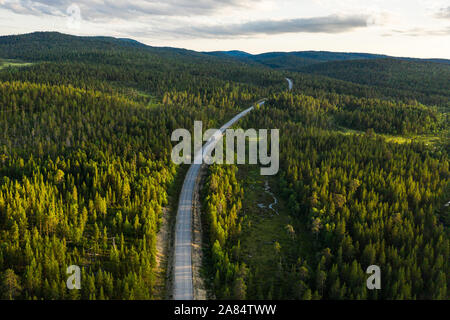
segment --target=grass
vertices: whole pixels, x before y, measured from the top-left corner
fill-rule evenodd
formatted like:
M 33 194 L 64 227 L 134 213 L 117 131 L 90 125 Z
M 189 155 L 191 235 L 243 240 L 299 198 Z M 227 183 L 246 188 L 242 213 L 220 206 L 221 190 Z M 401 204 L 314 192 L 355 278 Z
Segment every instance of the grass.
M 161 102 L 159 101 L 157 97 L 155 97 L 155 96 L 143 91 L 137 91 L 138 96 L 140 97 L 144 97 L 147 101 L 147 108 L 155 108 L 161 106 Z
M 17 60 L 5 59 L 0 59 L 0 70 L 9 67 L 22 67 L 31 66 L 32 64 L 33 63 L 22 62 Z
M 433 145 L 437 144 L 441 142 L 441 138 L 439 136 L 429 135 L 419 135 L 410 137 L 398 136 L 386 135 L 382 135 L 385 139 L 388 142 L 392 142 L 401 144 L 405 143 L 418 142 L 424 143 L 426 145 Z
M 260 176 L 260 166 L 239 166 L 238 175 L 241 184 L 244 188 L 245 195 L 242 212 L 246 217 L 243 224 L 241 239 L 241 259 L 252 269 L 258 268 L 260 275 L 256 281 L 262 281 L 265 286 L 270 283 L 277 273 L 280 258 L 285 263 L 291 264 L 296 262 L 296 257 L 300 256 L 309 260 L 312 250 L 309 246 L 312 242 L 304 226 L 291 217 L 289 208 L 282 198 L 278 188 L 277 177 Z M 273 197 L 269 194 L 265 192 L 265 181 L 268 180 L 271 191 L 276 197 L 278 202 L 274 207 L 279 214 L 278 215 L 267 207 L 274 202 Z M 286 225 L 293 225 L 296 233 L 293 238 L 287 231 Z M 281 247 L 280 254 L 278 254 L 275 248 L 275 242 L 279 243 Z M 257 204 L 264 204 L 266 208 L 260 208 Z
M 439 134 L 417 135 L 404 136 L 400 135 L 378 134 L 376 135 L 384 138 L 386 142 L 391 142 L 401 144 L 416 142 L 417 143 L 423 143 L 430 146 L 435 146 L 442 143 L 446 139 L 445 137 L 449 133 L 443 132 L 442 134 L 438 135 Z M 344 127 L 339 127 L 337 131 L 345 135 L 360 134 L 365 134 L 365 132 L 351 129 Z

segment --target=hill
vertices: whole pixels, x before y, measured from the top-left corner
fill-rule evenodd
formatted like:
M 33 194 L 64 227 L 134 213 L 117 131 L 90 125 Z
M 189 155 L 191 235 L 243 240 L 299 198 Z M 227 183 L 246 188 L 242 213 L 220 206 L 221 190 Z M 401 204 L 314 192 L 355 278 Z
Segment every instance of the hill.
M 156 77 L 165 78 L 168 72 L 174 73 L 173 81 L 187 83 L 181 79 L 190 78 L 196 81 L 206 83 L 220 79 L 224 81 L 236 81 L 255 86 L 277 86 L 277 91 L 282 88 L 281 82 L 288 72 L 292 72 L 291 77 L 299 78 L 302 85 L 296 87 L 310 94 L 328 91 L 332 88 L 337 92 L 363 97 L 367 96 L 386 99 L 396 98 L 405 101 L 416 100 L 422 103 L 447 106 L 449 104 L 448 75 L 449 65 L 442 63 L 433 63 L 415 59 L 405 60 L 390 58 L 386 56 L 361 53 L 339 53 L 319 51 L 312 51 L 285 53 L 278 52 L 255 55 L 240 51 L 215 52 L 205 53 L 182 49 L 162 47 L 152 47 L 130 39 L 120 39 L 109 37 L 79 37 L 53 32 L 38 32 L 24 35 L 0 37 L 0 58 L 15 59 L 26 62 L 42 62 L 51 63 L 45 68 L 59 74 L 76 73 L 66 70 L 68 63 L 78 73 L 87 74 L 97 82 L 126 82 L 128 86 L 157 93 L 158 89 L 148 83 L 157 81 Z M 45 78 L 39 81 L 51 81 L 48 72 L 37 71 L 44 67 L 40 64 L 32 67 L 30 72 L 35 71 L 36 77 Z M 15 78 L 20 81 L 20 74 L 14 74 Z M 443 84 L 438 79 L 445 79 Z M 96 74 L 91 73 L 96 70 Z
M 171 133 L 178 128 L 192 130 L 195 119 L 203 122 L 205 128 L 217 128 L 247 106 L 266 96 L 267 102 L 238 123 L 244 128 L 280 128 L 280 173 L 271 177 L 254 176 L 259 166 L 211 166 L 203 189 L 204 271 L 213 295 L 220 299 L 441 299 L 448 297 L 449 251 L 448 212 L 441 209 L 449 199 L 448 114 L 430 104 L 448 104 L 447 71 L 436 63 L 401 60 L 357 54 L 309 53 L 294 55 L 274 53 L 259 57 L 274 66 L 264 65 L 243 52 L 206 54 L 182 49 L 150 47 L 132 40 L 103 37 L 75 37 L 54 32 L 0 37 L 0 104 L 0 298 L 27 299 L 162 299 L 165 295 L 165 280 L 170 269 L 161 263 L 157 237 L 166 216 L 174 214 L 186 169 L 173 164 Z M 367 266 L 377 264 L 383 271 L 383 291 L 367 291 Z M 66 267 L 77 264 L 82 270 L 81 290 L 66 290 Z M 294 81 L 294 90 L 287 91 L 286 76 Z M 286 71 L 281 65 L 289 65 L 301 71 Z
M 446 64 L 450 64 L 450 60 L 444 59 L 425 59 L 401 57 L 394 57 L 386 55 L 377 54 L 361 53 L 336 52 L 322 51 L 310 51 L 288 52 L 271 52 L 253 55 L 242 51 L 217 51 L 215 52 L 204 52 L 207 54 L 217 56 L 228 56 L 248 62 L 252 61 L 273 68 L 283 69 L 293 71 L 301 71 L 300 69 L 306 66 L 327 62 L 342 61 L 363 60 L 386 59 L 386 58 L 397 59 L 406 61 L 427 62 L 432 62 Z
M 450 65 L 432 62 L 412 60 L 407 61 L 389 58 L 384 59 L 361 60 L 343 61 L 336 61 L 312 65 L 302 68 L 301 71 L 307 73 L 321 75 L 338 79 L 366 85 L 384 88 L 393 88 L 401 90 L 419 92 L 429 96 L 444 96 L 448 97 L 450 92 Z
M 288 52 L 274 52 L 255 55 L 233 51 L 209 53 L 209 55 L 241 61 L 254 66 L 266 67 L 277 70 L 283 70 L 298 73 L 323 76 L 348 82 L 359 86 L 367 86 L 372 89 L 366 91 L 377 91 L 374 96 L 388 98 L 401 98 L 405 100 L 417 100 L 423 103 L 445 106 L 449 106 L 450 90 L 450 60 L 442 59 L 424 59 L 393 57 L 382 55 L 362 53 L 344 53 L 320 51 Z M 361 89 L 353 87 L 351 91 L 356 92 Z M 321 78 L 325 83 L 331 80 Z M 340 83 L 338 87 L 344 84 Z

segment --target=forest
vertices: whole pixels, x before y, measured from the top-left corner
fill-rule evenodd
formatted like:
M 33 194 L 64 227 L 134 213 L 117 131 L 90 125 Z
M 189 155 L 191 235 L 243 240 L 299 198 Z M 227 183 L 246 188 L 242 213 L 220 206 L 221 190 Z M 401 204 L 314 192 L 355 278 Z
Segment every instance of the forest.
M 255 205 L 247 194 L 256 192 L 245 180 L 245 168 L 240 166 L 214 165 L 209 168 L 201 194 L 206 254 L 204 262 L 210 281 L 207 288 L 219 299 L 449 299 L 449 208 L 444 206 L 450 200 L 449 145 L 449 114 L 448 67 L 434 62 L 400 62 L 376 58 L 365 61 L 322 62 L 338 65 L 324 73 L 319 62 L 300 71 L 289 71 L 221 56 L 178 49 L 149 47 L 135 42 L 103 37 L 77 37 L 54 33 L 36 33 L 0 38 L 0 67 L 0 299 L 131 299 L 163 299 L 165 293 L 156 289 L 157 239 L 163 216 L 173 204 L 172 190 L 178 190 L 177 179 L 187 168 L 171 163 L 171 133 L 178 128 L 193 129 L 194 120 L 202 120 L 204 129 L 219 127 L 240 111 L 262 98 L 268 99 L 266 103 L 237 124 L 243 128 L 280 128 L 281 172 L 272 179 L 277 195 L 285 205 L 283 213 L 291 223 L 278 231 L 289 236 L 282 243 L 274 242 L 270 255 L 274 262 L 269 276 L 250 258 L 242 253 L 249 240 L 246 233 L 271 220 L 253 220 L 248 208 Z M 383 291 L 370 291 L 365 287 L 366 269 L 371 264 L 379 265 L 383 271 Z M 78 264 L 83 272 L 81 290 L 68 290 L 66 268 Z M 371 64 L 382 64 L 380 74 L 364 72 Z M 294 80 L 294 91 L 287 92 L 285 77 Z M 409 140 L 405 143 L 388 142 L 386 135 Z M 422 142 L 421 136 L 437 138 L 433 143 Z M 391 72 L 388 80 L 381 70 Z
M 427 148 L 423 143 L 400 144 L 387 142 L 373 131 L 374 126 L 365 127 L 368 131 L 357 135 L 345 135 L 333 129 L 332 114 L 339 108 L 326 105 L 315 99 L 287 93 L 274 98 L 245 121 L 247 127 L 280 128 L 281 171 L 277 180 L 281 196 L 285 199 L 294 226 L 286 226 L 294 237 L 285 250 L 276 243 L 273 254 L 279 256 L 278 266 L 273 268 L 273 278 L 267 279 L 259 272 L 260 266 L 249 264 L 240 252 L 247 230 L 243 231 L 247 215 L 243 208 L 250 189 L 246 191 L 236 174 L 240 168 L 211 168 L 205 188 L 204 203 L 211 247 L 211 261 L 215 271 L 213 288 L 220 298 L 279 299 L 448 299 L 449 209 L 444 206 L 449 196 L 449 176 L 448 147 Z M 366 290 L 365 283 L 367 267 L 374 264 L 385 270 L 382 285 L 386 289 L 379 292 Z M 308 232 L 310 244 L 307 252 L 295 244 L 295 233 Z M 377 113 L 387 123 L 393 126 L 398 119 L 386 113 Z M 404 123 L 410 123 L 408 117 L 415 117 L 417 110 L 405 113 Z M 391 110 L 400 106 L 391 105 Z

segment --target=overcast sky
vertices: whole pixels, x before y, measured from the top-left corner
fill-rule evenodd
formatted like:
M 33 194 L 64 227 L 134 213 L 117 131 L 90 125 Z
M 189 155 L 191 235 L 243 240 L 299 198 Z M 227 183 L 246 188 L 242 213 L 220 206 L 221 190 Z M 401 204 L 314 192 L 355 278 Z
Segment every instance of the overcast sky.
M 78 1 L 64 0 L 0 0 L 0 35 L 27 33 L 37 31 L 56 31 L 77 35 L 100 35 L 132 38 L 149 45 L 179 47 L 202 51 L 225 50 L 241 50 L 253 53 L 280 51 L 326 50 L 330 51 L 382 53 L 396 56 L 450 58 L 450 0 L 238 0 L 82 0 Z

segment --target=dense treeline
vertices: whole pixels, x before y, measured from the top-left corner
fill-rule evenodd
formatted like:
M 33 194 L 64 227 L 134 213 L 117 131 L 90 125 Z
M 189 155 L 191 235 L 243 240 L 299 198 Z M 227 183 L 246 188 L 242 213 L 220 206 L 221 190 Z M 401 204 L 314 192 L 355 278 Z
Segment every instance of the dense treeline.
M 450 106 L 450 73 L 449 60 L 441 59 L 429 59 L 395 58 L 386 56 L 360 53 L 349 53 L 307 51 L 303 52 L 274 52 L 257 55 L 250 55 L 240 52 L 213 52 L 209 54 L 221 57 L 225 59 L 242 61 L 252 65 L 264 66 L 278 70 L 285 70 L 290 73 L 289 77 L 295 80 L 295 91 L 305 93 L 309 95 L 336 92 L 340 94 L 348 94 L 360 97 L 401 100 L 408 103 L 415 100 L 425 104 L 445 106 Z
M 160 97 L 168 90 L 193 91 L 203 90 L 207 92 L 211 88 L 223 87 L 229 80 L 249 85 L 254 91 L 273 86 L 275 91 L 283 88 L 283 78 L 281 73 L 250 66 L 240 62 L 225 61 L 221 59 L 192 51 L 177 49 L 151 47 L 115 38 L 87 37 L 77 37 L 55 33 L 38 33 L 24 35 L 0 37 L 0 57 L 5 57 L 39 63 L 31 68 L 26 72 L 10 68 L 0 73 L 0 79 L 7 81 L 16 80 L 55 84 L 68 84 L 84 88 L 87 84 L 90 88 L 101 89 L 97 86 L 108 86 L 115 83 L 117 87 L 133 87 L 147 92 Z M 260 91 L 259 96 L 265 96 Z
M 364 131 L 371 129 L 378 133 L 397 134 L 408 135 L 438 133 L 447 125 L 447 116 L 438 113 L 435 109 L 419 104 L 407 104 L 400 102 L 375 99 L 360 98 L 344 95 L 330 95 L 325 98 L 315 98 L 301 94 L 284 93 L 272 95 L 263 110 L 270 110 L 279 119 L 283 118 L 287 121 L 294 121 L 303 125 L 324 128 L 333 128 L 333 124 Z
M 0 57 L 33 62 L 52 62 L 57 65 L 38 66 L 40 72 L 36 72 L 40 82 L 47 80 L 54 84 L 53 76 L 46 75 L 57 68 L 59 73 L 76 75 L 70 81 L 62 83 L 76 85 L 83 84 L 77 76 L 78 69 L 101 81 L 136 87 L 156 95 L 174 87 L 178 89 L 200 88 L 198 81 L 203 81 L 202 85 L 212 84 L 223 85 L 216 80 L 234 81 L 260 87 L 273 87 L 273 93 L 285 89 L 283 72 L 237 60 L 180 49 L 149 47 L 136 42 L 104 37 L 78 37 L 55 33 L 38 32 L 32 34 L 0 37 Z M 448 85 L 448 65 L 430 62 L 404 61 L 395 59 L 369 59 L 364 60 L 332 62 L 315 64 L 301 73 L 292 72 L 288 75 L 294 80 L 296 92 L 318 97 L 333 93 L 349 95 L 365 98 L 390 99 L 400 100 L 407 104 L 416 101 L 430 105 L 449 106 Z M 0 80 L 24 80 L 16 78 L 1 78 L 0 72 Z
M 347 61 L 337 61 L 311 65 L 301 69 L 304 72 L 326 76 L 363 85 L 367 85 L 385 92 L 390 96 L 398 98 L 403 96 L 417 99 L 424 103 L 449 105 L 450 79 L 450 65 L 443 63 L 416 61 L 406 61 L 399 59 L 374 59 Z
M 213 289 L 217 298 L 222 299 L 245 299 L 246 295 L 246 290 L 245 279 L 248 271 L 245 263 L 241 263 L 238 258 L 240 247 L 238 239 L 242 229 L 243 216 L 238 214 L 242 207 L 241 202 L 244 196 L 243 190 L 236 179 L 237 166 L 223 166 L 213 165 L 209 170 L 209 176 L 204 188 L 204 218 L 211 247 L 210 257 L 212 270 L 214 276 Z
M 0 152 L 0 267 L 6 279 L 16 279 L 18 290 L 1 290 L 6 298 L 87 299 L 144 299 L 153 298 L 156 235 L 163 210 L 168 204 L 167 190 L 173 183 L 176 170 L 170 159 L 172 131 L 179 128 L 193 128 L 193 120 L 203 120 L 206 126 L 214 127 L 228 117 L 230 108 L 218 108 L 215 102 L 234 97 L 231 88 L 229 93 L 219 90 L 211 95 L 211 100 L 205 96 L 199 106 L 193 106 L 186 93 L 171 92 L 166 100 L 178 101 L 176 105 L 169 102 L 148 108 L 143 104 L 116 94 L 107 94 L 92 90 L 77 89 L 70 86 L 37 84 L 25 82 L 0 82 L 0 122 L 2 146 Z M 79 293 L 66 290 L 66 267 L 73 264 L 82 266 L 82 288 Z M 234 95 L 248 99 L 243 91 Z
M 336 114 L 337 122 L 345 127 L 362 130 L 373 129 L 377 132 L 381 133 L 398 134 L 406 135 L 411 134 L 417 134 L 438 133 L 442 120 L 436 111 L 428 107 L 418 104 L 414 104 L 408 105 L 400 102 L 375 100 L 371 99 L 355 99 L 350 98 L 346 99 L 341 99 L 342 106 L 342 110 Z
M 317 74 L 289 73 L 289 77 L 294 80 L 295 86 L 293 92 L 303 94 L 320 98 L 338 95 L 348 95 L 363 98 L 372 98 L 386 100 L 393 100 L 409 104 L 415 104 L 420 103 L 432 106 L 448 107 L 450 104 L 450 97 L 443 95 L 434 95 L 426 91 L 422 92 L 415 90 L 400 89 L 395 87 L 385 87 L 373 86 L 324 76 Z M 364 75 L 370 76 L 370 72 Z
M 4 298 L 30 299 L 34 298 L 59 299 L 141 299 L 154 298 L 155 241 L 160 219 L 168 200 L 167 190 L 172 187 L 177 168 L 171 163 L 171 133 L 178 128 L 192 129 L 194 120 L 203 120 L 204 128 L 217 127 L 244 105 L 249 105 L 272 90 L 271 84 L 282 85 L 282 75 L 237 64 L 231 65 L 210 61 L 198 64 L 198 57 L 187 57 L 171 50 L 158 49 L 161 53 L 108 39 L 82 39 L 52 34 L 41 34 L 43 38 L 32 36 L 29 42 L 9 37 L 0 39 L 0 51 L 10 58 L 22 58 L 31 61 L 47 60 L 52 62 L 38 62 L 27 68 L 5 68 L 0 71 L 1 160 L 0 223 L 1 236 L 0 255 L 0 281 L 15 284 L 0 289 Z M 66 267 L 72 264 L 82 266 L 82 291 L 78 292 L 66 290 Z M 230 81 L 239 78 L 241 83 Z
M 286 257 L 280 260 L 279 272 L 270 279 L 261 279 L 256 268 L 249 269 L 244 284 L 248 298 L 305 299 L 448 299 L 449 246 L 448 231 L 448 210 L 438 214 L 447 200 L 450 181 L 448 154 L 441 151 L 433 151 L 422 144 L 402 144 L 388 143 L 373 134 L 355 135 L 345 135 L 314 126 L 322 106 L 305 97 L 297 101 L 296 107 L 272 108 L 268 105 L 249 115 L 245 125 L 259 128 L 280 128 L 281 146 L 281 171 L 279 175 L 279 182 L 283 197 L 289 202 L 290 214 L 298 222 L 307 227 L 313 242 L 313 251 L 306 255 L 299 252 L 296 258 Z M 373 264 L 381 266 L 383 290 L 374 292 L 366 289 L 366 268 Z M 246 261 L 230 259 L 232 264 L 240 265 Z M 228 190 L 226 184 L 221 190 Z M 274 281 L 279 285 L 274 289 Z
M 166 115 L 139 108 L 135 103 L 117 96 L 108 96 L 95 92 L 60 86 L 35 85 L 27 83 L 2 83 L 0 87 L 2 109 L 0 125 L 2 129 L 0 212 L 1 237 L 0 260 L 1 270 L 11 269 L 19 277 L 22 289 L 13 298 L 45 298 L 49 299 L 76 298 L 90 299 L 121 298 L 152 298 L 152 291 L 156 233 L 163 206 L 167 205 L 167 187 L 173 180 L 175 169 L 167 159 L 168 140 L 161 127 L 171 128 Z M 66 289 L 66 267 L 72 264 L 83 267 L 82 290 L 78 293 Z
M 106 64 L 100 59 L 98 63 L 75 62 L 48 62 L 35 64 L 26 68 L 6 68 L 0 71 L 0 81 L 26 81 L 54 85 L 63 84 L 85 89 L 94 89 L 109 93 L 120 92 L 127 94 L 133 89 L 138 90 L 157 97 L 162 97 L 167 91 L 185 91 L 202 95 L 206 95 L 217 90 L 229 90 L 238 86 L 232 82 L 237 79 L 241 80 L 246 71 L 234 71 L 229 68 L 219 70 L 220 76 L 209 75 L 205 72 L 199 73 L 197 67 L 188 65 L 181 66 L 177 68 L 169 64 L 156 64 L 147 57 L 140 61 L 134 61 L 130 63 Z M 282 83 L 281 75 L 274 77 L 271 72 L 262 72 L 253 77 L 247 75 L 249 82 L 239 81 L 239 87 L 260 97 L 268 94 L 272 85 Z M 261 79 L 264 84 L 260 87 L 251 82 L 251 79 Z M 216 66 L 217 71 L 221 66 Z
M 442 205 L 444 192 L 449 185 L 448 156 L 432 156 L 418 146 L 385 144 L 383 140 L 365 136 L 346 136 L 317 132 L 302 134 L 300 128 L 295 133 L 296 139 L 289 140 L 286 145 L 292 152 L 285 162 L 285 176 L 281 178 L 281 185 L 285 187 L 295 216 L 305 218 L 317 240 L 316 244 L 317 252 L 324 252 L 317 264 L 313 266 L 314 276 L 309 286 L 315 288 L 323 298 L 337 299 L 344 298 L 366 298 L 368 294 L 364 287 L 365 269 L 375 263 L 383 269 L 383 289 L 377 298 L 394 299 L 443 299 L 447 298 L 449 247 L 448 239 L 435 213 Z

